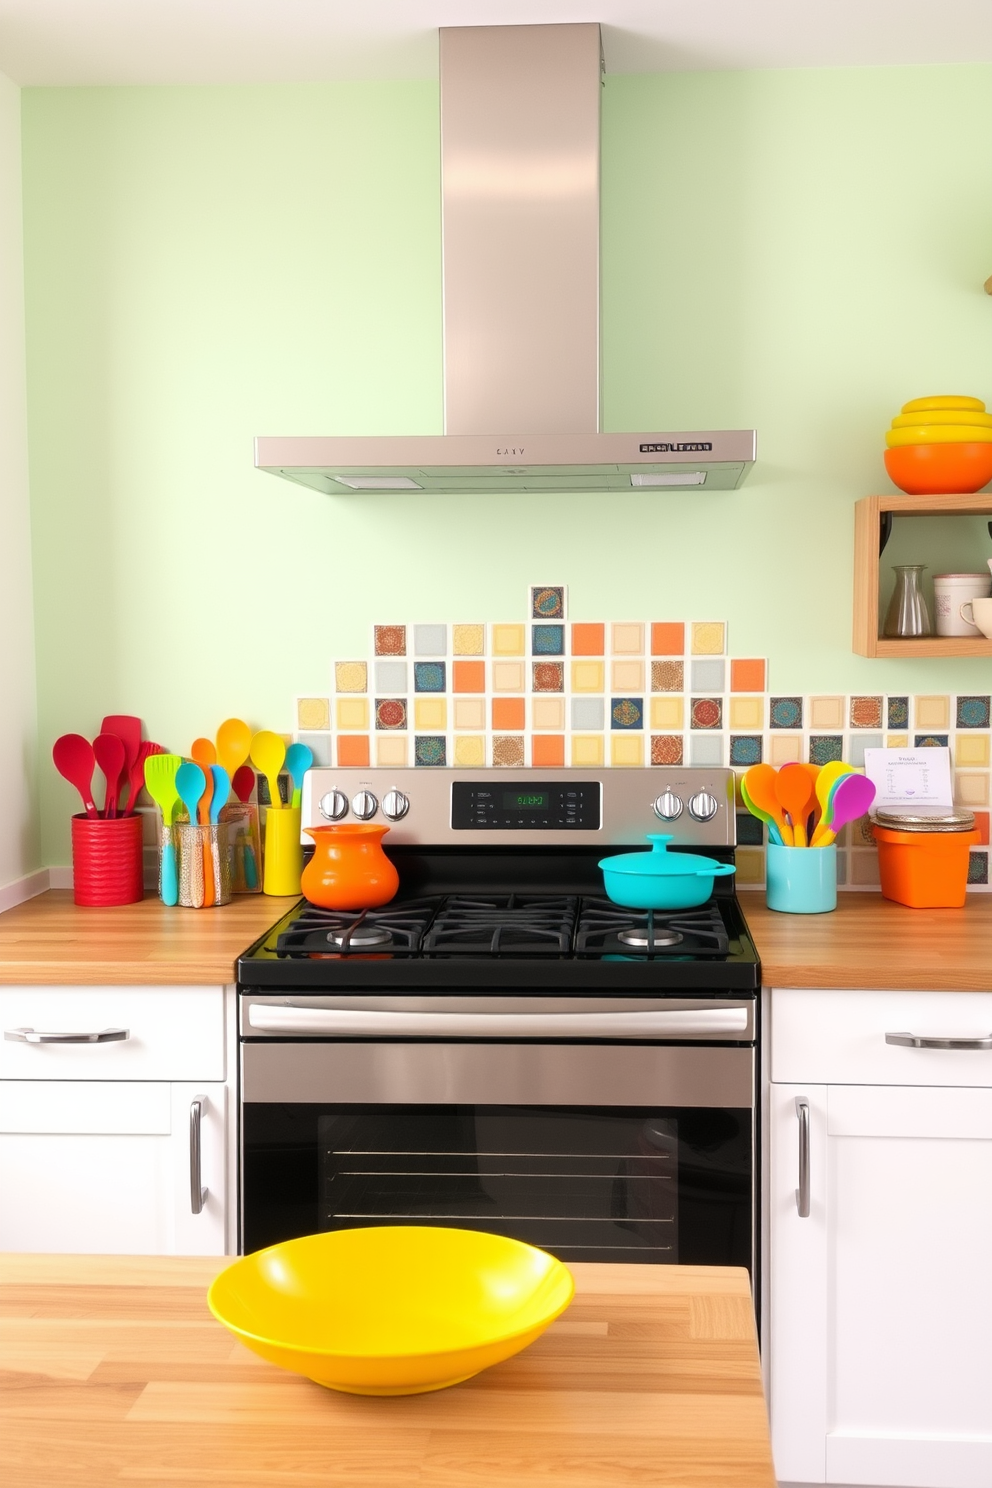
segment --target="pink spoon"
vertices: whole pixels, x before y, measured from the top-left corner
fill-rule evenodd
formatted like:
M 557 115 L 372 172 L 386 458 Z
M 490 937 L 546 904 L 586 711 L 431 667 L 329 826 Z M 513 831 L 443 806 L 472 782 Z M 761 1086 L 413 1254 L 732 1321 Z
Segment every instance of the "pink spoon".
M 93 747 L 88 740 L 77 734 L 67 734 L 57 739 L 53 747 L 53 759 L 58 772 L 79 791 L 88 818 L 96 819 L 99 815 L 92 794 L 92 781 L 96 763 Z
M 811 846 L 818 847 L 830 845 L 844 825 L 861 817 L 871 808 L 875 795 L 875 785 L 866 777 L 855 773 L 844 778 L 837 787 L 828 804 L 828 815 L 814 834 Z

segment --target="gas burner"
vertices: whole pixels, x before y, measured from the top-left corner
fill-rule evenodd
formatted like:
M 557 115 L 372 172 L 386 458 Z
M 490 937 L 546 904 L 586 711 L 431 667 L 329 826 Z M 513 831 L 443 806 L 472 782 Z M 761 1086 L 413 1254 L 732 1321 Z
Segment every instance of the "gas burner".
M 441 902 L 439 898 L 425 898 L 386 905 L 381 909 L 361 912 L 331 911 L 305 903 L 276 940 L 275 951 L 279 958 L 325 958 L 330 954 L 340 956 L 386 947 L 389 955 L 408 956 L 420 951 L 423 934 Z
M 644 912 L 625 909 L 606 899 L 586 899 L 582 901 L 575 938 L 575 950 L 579 956 L 601 957 L 620 954 L 664 955 L 674 953 L 679 957 L 690 956 L 694 959 L 725 957 L 729 949 L 728 932 L 717 900 L 712 898 L 704 905 L 688 910 Z
M 327 932 L 327 942 L 336 946 L 356 949 L 391 944 L 393 940 L 392 933 L 386 927 L 358 922 L 354 928 Z
M 655 929 L 649 940 L 649 933 L 646 927 L 620 930 L 618 934 L 619 941 L 625 945 L 638 949 L 654 949 L 669 948 L 682 943 L 685 939 L 682 933 L 667 928 Z
M 577 897 L 512 894 L 505 896 L 451 896 L 445 903 L 424 939 L 424 951 L 435 955 L 454 954 L 497 955 L 501 954 L 566 955 L 571 948 L 578 902 Z

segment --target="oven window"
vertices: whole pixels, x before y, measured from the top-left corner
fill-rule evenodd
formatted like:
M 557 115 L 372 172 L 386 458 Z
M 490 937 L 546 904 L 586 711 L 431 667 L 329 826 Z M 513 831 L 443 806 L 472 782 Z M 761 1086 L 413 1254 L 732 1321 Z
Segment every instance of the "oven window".
M 384 1224 L 426 1224 L 472 1228 L 514 1236 L 568 1260 L 751 1265 L 752 1234 L 752 1114 L 747 1110 L 450 1106 L 286 1106 L 249 1103 L 244 1107 L 243 1240 L 246 1251 L 314 1231 Z

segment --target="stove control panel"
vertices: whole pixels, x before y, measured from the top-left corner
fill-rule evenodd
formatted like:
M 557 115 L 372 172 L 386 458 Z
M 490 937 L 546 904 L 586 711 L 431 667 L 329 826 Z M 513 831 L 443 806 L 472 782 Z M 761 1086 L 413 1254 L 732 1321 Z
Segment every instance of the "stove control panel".
M 451 825 L 454 830 L 599 830 L 601 823 L 601 784 L 597 781 L 553 782 L 531 781 L 465 782 L 455 780 L 451 789 Z

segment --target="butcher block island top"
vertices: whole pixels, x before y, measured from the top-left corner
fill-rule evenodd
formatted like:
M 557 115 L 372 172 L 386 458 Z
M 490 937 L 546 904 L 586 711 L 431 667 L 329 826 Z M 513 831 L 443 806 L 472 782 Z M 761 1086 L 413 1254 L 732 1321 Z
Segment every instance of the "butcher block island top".
M 77 1488 L 134 1482 L 238 1488 L 287 1488 L 287 1484 L 374 1488 L 722 1488 L 775 1488 L 748 1279 L 742 1269 L 576 1264 L 577 1297 L 565 1315 L 525 1352 L 451 1389 L 417 1396 L 376 1398 L 341 1395 L 261 1361 L 211 1318 L 205 1292 L 223 1258 L 0 1255 L 0 1371 L 3 1375 L 2 1480 L 11 1488 L 70 1484 Z

